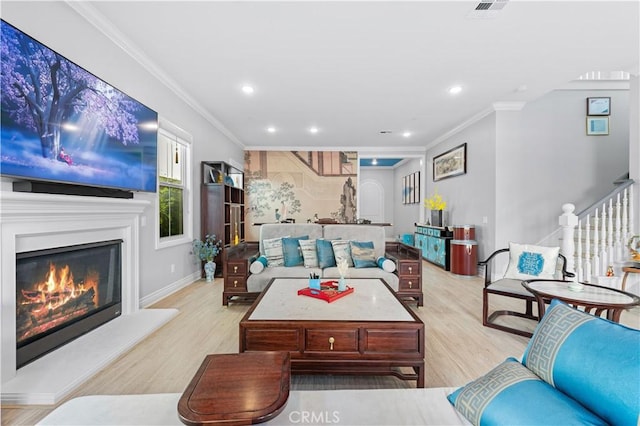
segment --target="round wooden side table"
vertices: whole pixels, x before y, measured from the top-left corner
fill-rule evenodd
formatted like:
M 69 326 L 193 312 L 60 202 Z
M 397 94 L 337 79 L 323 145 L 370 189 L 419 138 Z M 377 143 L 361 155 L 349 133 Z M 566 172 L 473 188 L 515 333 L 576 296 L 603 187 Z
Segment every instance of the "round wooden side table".
M 623 267 L 622 270 L 624 273 L 621 286 L 621 290 L 625 292 L 626 282 L 629 274 L 632 273 L 640 273 L 640 266 L 638 267 L 633 266 L 629 266 L 627 267 Z
M 558 299 L 574 307 L 583 307 L 586 312 L 599 316 L 603 313 L 606 313 L 606 318 L 615 322 L 619 322 L 622 311 L 640 305 L 640 297 L 624 291 L 596 285 L 584 283 L 579 283 L 583 285 L 580 291 L 573 290 L 568 286 L 575 283 L 569 281 L 553 280 L 528 280 L 522 282 L 522 285 L 536 297 L 538 305 L 539 315 L 539 320 L 543 317 L 545 310 L 545 303 L 551 302 L 551 299 Z

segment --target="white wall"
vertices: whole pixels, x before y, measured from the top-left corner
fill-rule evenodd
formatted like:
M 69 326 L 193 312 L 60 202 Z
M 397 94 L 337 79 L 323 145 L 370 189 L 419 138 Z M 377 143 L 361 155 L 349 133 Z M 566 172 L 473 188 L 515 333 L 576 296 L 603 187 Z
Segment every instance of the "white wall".
M 160 116 L 167 119 L 193 136 L 193 155 L 194 235 L 200 235 L 200 214 L 199 168 L 201 160 L 235 160 L 239 165 L 243 163 L 243 149 L 231 142 L 212 125 L 104 35 L 63 2 L 2 2 L 2 16 L 5 20 L 99 77 L 158 112 Z M 169 288 L 181 285 L 198 271 L 199 267 L 190 254 L 190 244 L 159 250 L 155 249 L 154 232 L 157 225 L 155 202 L 156 193 L 137 193 L 134 198 L 150 200 L 152 206 L 144 212 L 145 227 L 141 228 L 140 261 L 141 278 L 140 295 L 149 302 L 158 297 Z M 2 190 L 11 190 L 5 178 L 2 183 Z M 171 272 L 171 265 L 175 266 L 175 272 Z
M 454 225 L 474 225 L 476 229 L 476 237 L 478 241 L 478 257 L 483 259 L 485 254 L 493 252 L 494 246 L 492 238 L 496 228 L 496 205 L 495 190 L 497 169 L 496 165 L 496 138 L 495 113 L 490 115 L 466 128 L 433 148 L 427 151 L 427 168 L 426 175 L 427 179 L 426 198 L 430 197 L 437 191 L 447 203 L 448 223 Z M 435 182 L 433 180 L 433 158 L 463 143 L 467 143 L 467 173 Z
M 415 231 L 415 223 L 420 221 L 420 216 L 424 206 L 422 202 L 411 204 L 403 204 L 402 181 L 403 177 L 421 171 L 421 180 L 424 174 L 423 166 L 420 161 L 420 158 L 410 158 L 409 160 L 394 169 L 394 176 L 393 180 L 394 188 L 394 196 L 393 200 L 394 210 L 394 216 L 395 220 L 394 227 L 395 236 L 401 235 L 406 233 L 413 234 Z M 421 184 L 421 191 L 420 200 L 424 199 L 424 189 Z
M 395 186 L 394 181 L 394 170 L 390 168 L 360 167 L 358 179 L 358 190 L 362 192 L 363 183 L 371 182 L 380 188 L 383 193 L 382 205 L 383 213 L 383 219 L 380 221 L 392 224 L 390 227 L 385 227 L 385 234 L 387 238 L 392 238 L 396 236 L 395 230 L 394 201 Z M 363 212 L 372 210 L 376 211 L 376 206 L 368 206 L 364 204 L 368 198 L 364 196 L 360 193 L 358 204 L 358 218 L 369 219 Z
M 625 90 L 558 90 L 524 106 L 520 111 L 498 110 L 427 151 L 428 162 L 434 156 L 467 141 L 467 174 L 433 183 L 430 173 L 427 185 L 428 195 L 432 194 L 435 186 L 449 204 L 450 224 L 476 224 L 480 258 L 484 258 L 495 249 L 503 247 L 510 241 L 537 243 L 557 228 L 562 204 L 568 202 L 576 203 L 578 211 L 592 203 L 612 189 L 612 182 L 629 170 L 629 92 Z M 591 96 L 611 96 L 610 136 L 586 136 L 586 98 Z M 485 216 L 488 220 L 488 224 L 482 224 Z

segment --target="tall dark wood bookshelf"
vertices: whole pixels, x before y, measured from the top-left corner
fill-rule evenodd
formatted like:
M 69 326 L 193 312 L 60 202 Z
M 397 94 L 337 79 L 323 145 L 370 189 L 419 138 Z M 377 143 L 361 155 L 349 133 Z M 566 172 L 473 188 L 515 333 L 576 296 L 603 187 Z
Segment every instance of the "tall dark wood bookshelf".
M 244 182 L 244 172 L 224 162 L 218 161 L 202 161 L 201 166 L 201 235 L 202 239 L 208 234 L 215 234 L 218 239 L 222 240 L 224 248 L 215 261 L 217 266 L 216 275 L 220 277 L 223 273 L 225 253 L 245 241 L 245 211 L 244 207 L 245 197 L 243 186 Z

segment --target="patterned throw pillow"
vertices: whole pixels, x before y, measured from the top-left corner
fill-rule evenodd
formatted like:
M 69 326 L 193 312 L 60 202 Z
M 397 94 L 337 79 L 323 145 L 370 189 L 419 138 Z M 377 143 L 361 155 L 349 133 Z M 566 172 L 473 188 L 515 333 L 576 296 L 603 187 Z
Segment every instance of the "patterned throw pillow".
M 342 260 L 346 260 L 349 267 L 353 267 L 354 265 L 351 254 L 350 244 L 350 240 L 332 240 L 331 242 L 335 258 L 336 264 L 342 261 Z
M 309 236 L 305 234 L 305 236 L 289 238 L 282 238 L 282 242 L 284 261 L 284 266 L 289 267 L 301 265 L 303 264 L 303 257 L 301 249 L 299 243 L 300 240 L 308 240 Z
M 594 316 L 570 307 L 557 300 L 553 300 L 530 340 L 523 356 L 523 364 L 549 384 L 557 388 L 592 411 L 610 424 L 638 424 L 638 415 L 640 408 L 640 330 L 635 329 Z
M 514 358 L 509 358 L 486 374 L 449 395 L 448 399 L 461 414 L 474 425 L 481 425 L 537 424 L 541 425 L 552 424 L 588 424 L 597 425 L 606 423 L 574 400 L 542 380 Z
M 559 251 L 559 247 L 546 247 L 513 243 L 509 243 L 509 250 L 510 260 L 504 278 L 523 280 L 532 279 L 554 279 L 556 272 Z
M 316 239 L 306 240 L 300 240 L 299 245 L 301 249 L 303 258 L 303 263 L 306 268 L 318 268 L 318 259 L 316 245 Z
M 267 267 L 284 266 L 284 257 L 282 245 L 282 237 L 277 237 L 279 238 L 265 239 L 263 241 L 263 246 L 267 260 Z
M 360 268 L 377 267 L 376 259 L 374 249 L 374 245 L 372 241 L 363 242 L 351 241 L 350 244 L 351 255 L 355 268 Z
M 316 244 L 318 263 L 319 268 L 336 267 L 336 262 L 331 241 L 322 239 L 316 239 Z

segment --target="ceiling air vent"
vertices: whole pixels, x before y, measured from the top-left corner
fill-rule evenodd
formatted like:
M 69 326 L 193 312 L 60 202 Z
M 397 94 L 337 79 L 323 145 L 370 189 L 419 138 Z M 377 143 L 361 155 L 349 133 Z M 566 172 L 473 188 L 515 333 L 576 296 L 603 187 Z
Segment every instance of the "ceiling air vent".
M 504 8 L 509 0 L 482 0 L 475 8 L 474 10 L 469 13 L 468 17 L 473 18 L 488 18 L 495 17 L 496 12 Z

